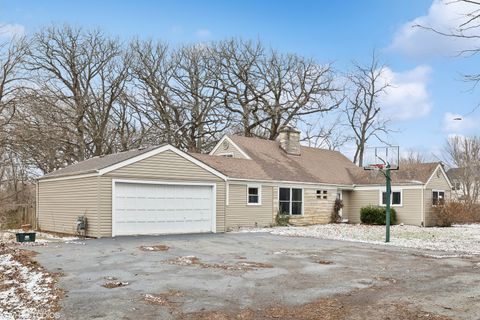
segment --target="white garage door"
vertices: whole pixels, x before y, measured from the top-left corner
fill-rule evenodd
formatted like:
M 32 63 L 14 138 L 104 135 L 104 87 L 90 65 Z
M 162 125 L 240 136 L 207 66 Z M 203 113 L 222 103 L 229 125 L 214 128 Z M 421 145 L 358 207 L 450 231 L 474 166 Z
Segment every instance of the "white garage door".
M 211 232 L 215 230 L 214 223 L 214 195 L 213 186 L 198 185 L 159 184 L 114 182 L 115 187 L 113 193 L 112 236 L 126 235 L 166 234 L 179 233 L 194 233 Z

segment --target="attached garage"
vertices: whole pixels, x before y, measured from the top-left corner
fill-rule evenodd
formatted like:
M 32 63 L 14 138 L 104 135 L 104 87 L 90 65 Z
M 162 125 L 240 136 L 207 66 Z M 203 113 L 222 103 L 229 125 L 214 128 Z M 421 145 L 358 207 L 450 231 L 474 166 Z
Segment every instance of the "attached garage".
M 194 233 L 215 232 L 215 185 L 172 183 L 145 181 L 119 181 L 113 180 L 112 231 L 112 236 L 124 235 L 164 234 L 181 233 Z
M 226 177 L 219 172 L 187 154 L 169 145 L 159 147 L 131 151 L 94 158 L 69 166 L 40 178 L 37 182 L 37 212 L 38 226 L 42 230 L 70 234 L 76 234 L 76 220 L 80 215 L 87 218 L 87 236 L 102 237 L 129 235 L 170 234 L 217 232 L 225 231 L 225 203 Z

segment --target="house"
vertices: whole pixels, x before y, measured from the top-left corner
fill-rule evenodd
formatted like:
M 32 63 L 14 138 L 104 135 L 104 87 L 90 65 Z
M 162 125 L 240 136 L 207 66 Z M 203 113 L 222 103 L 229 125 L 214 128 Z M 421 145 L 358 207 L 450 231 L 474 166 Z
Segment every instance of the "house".
M 471 199 L 475 201 L 479 201 L 480 189 L 480 168 L 476 167 L 467 168 L 451 168 L 447 171 L 447 175 L 452 183 L 452 198 L 461 201 Z
M 291 224 L 303 225 L 329 222 L 335 200 L 340 197 L 343 201 L 342 217 L 353 223 L 360 222 L 360 208 L 366 205 L 382 205 L 385 186 L 381 174 L 364 171 L 339 152 L 300 146 L 300 132 L 285 127 L 276 141 L 236 136 L 224 136 L 209 154 L 186 153 L 168 144 L 151 148 L 135 150 L 89 159 L 45 175 L 37 180 L 37 218 L 40 229 L 63 233 L 75 233 L 75 222 L 78 216 L 85 216 L 87 220 L 87 236 L 104 237 L 126 235 L 180 233 L 223 232 L 233 228 L 272 225 L 278 211 L 291 215 Z M 392 174 L 393 184 L 392 204 L 397 210 L 398 221 L 415 225 L 430 225 L 434 223 L 432 216 L 432 205 L 437 199 L 446 197 L 451 189 L 450 183 L 440 163 L 431 163 L 401 168 Z

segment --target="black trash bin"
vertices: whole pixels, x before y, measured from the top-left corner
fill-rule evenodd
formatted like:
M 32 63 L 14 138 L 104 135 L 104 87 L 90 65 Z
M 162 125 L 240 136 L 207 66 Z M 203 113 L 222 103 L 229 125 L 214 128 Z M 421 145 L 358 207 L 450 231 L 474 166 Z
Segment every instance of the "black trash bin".
M 36 234 L 35 232 L 31 232 L 29 233 L 16 233 L 16 238 L 17 242 L 35 242 Z

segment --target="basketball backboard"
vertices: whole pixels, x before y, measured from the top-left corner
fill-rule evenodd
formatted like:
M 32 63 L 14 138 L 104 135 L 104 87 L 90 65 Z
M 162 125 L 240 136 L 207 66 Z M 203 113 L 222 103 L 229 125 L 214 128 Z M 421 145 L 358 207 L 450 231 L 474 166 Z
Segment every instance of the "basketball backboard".
M 399 146 L 382 146 L 380 147 L 366 147 L 364 151 L 363 162 L 363 166 L 365 170 L 381 170 L 385 168 L 389 163 L 390 167 L 390 170 L 399 170 Z

